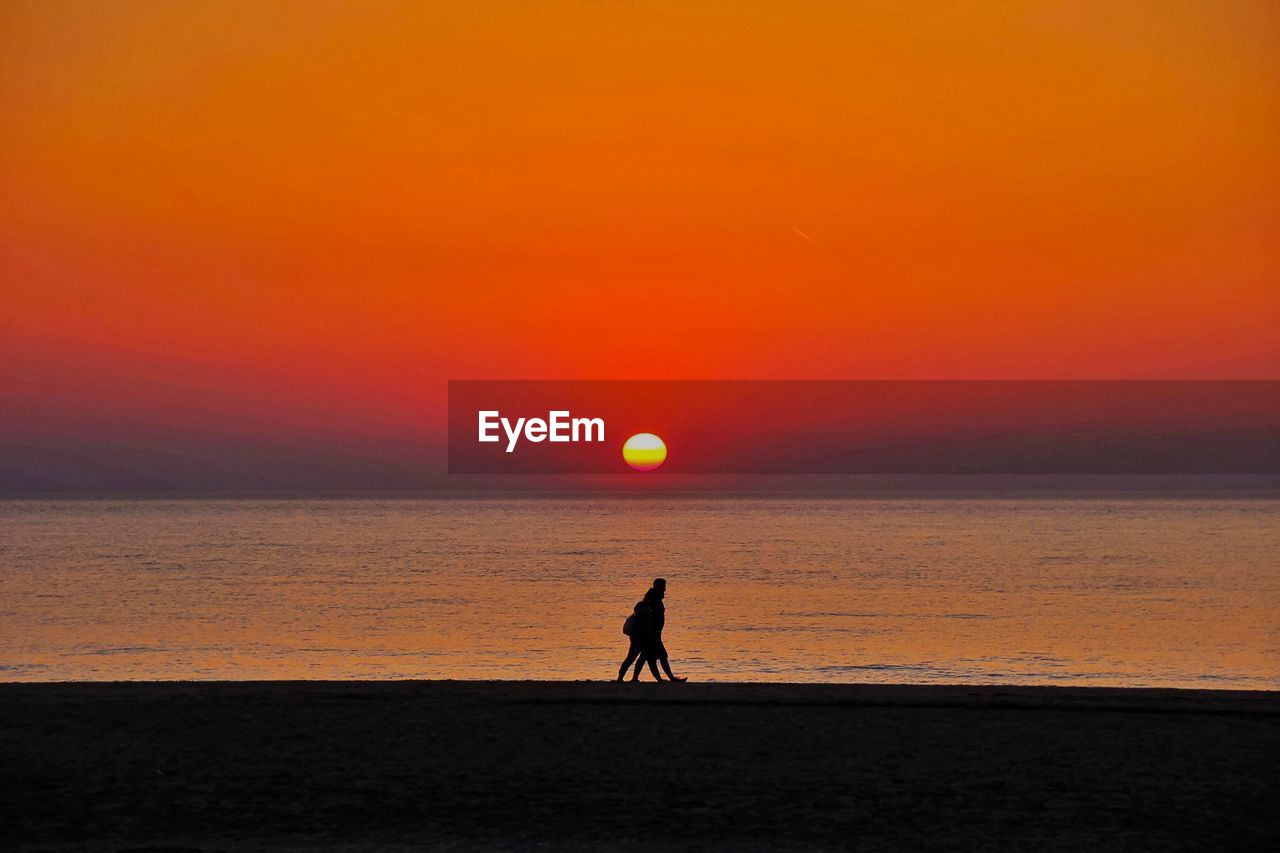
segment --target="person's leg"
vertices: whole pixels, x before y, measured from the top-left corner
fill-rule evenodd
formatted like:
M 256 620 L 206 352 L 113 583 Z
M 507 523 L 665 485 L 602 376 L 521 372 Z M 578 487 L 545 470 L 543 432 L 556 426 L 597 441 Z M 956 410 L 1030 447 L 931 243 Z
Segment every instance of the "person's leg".
M 631 642 L 627 655 L 625 659 L 620 666 L 617 679 L 619 681 L 623 681 L 630 666 L 635 659 L 641 652 L 641 648 L 636 642 Z
M 641 659 L 646 662 L 656 682 L 663 680 L 657 666 L 656 657 L 656 652 L 652 649 L 647 649 Z M 637 663 L 637 678 L 639 671 L 639 663 Z
M 635 666 L 631 681 L 639 681 L 640 674 L 648 658 L 648 651 L 646 650 L 641 652 L 638 658 L 635 662 Z
M 678 681 L 685 680 L 674 675 L 670 666 L 668 655 L 664 644 L 659 643 L 655 652 L 658 657 L 662 667 L 671 681 Z

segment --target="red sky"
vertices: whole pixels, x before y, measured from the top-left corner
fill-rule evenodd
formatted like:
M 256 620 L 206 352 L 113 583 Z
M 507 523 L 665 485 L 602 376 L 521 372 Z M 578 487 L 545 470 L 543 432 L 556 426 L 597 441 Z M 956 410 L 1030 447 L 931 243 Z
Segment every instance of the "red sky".
M 234 450 L 251 437 L 267 461 L 344 448 L 440 468 L 447 378 L 1280 378 L 1280 13 L 1274 3 L 548 3 L 528 4 L 12 2 L 0 6 L 0 440 L 27 471 L 48 451 L 100 458 L 161 447 L 206 468 L 251 465 Z

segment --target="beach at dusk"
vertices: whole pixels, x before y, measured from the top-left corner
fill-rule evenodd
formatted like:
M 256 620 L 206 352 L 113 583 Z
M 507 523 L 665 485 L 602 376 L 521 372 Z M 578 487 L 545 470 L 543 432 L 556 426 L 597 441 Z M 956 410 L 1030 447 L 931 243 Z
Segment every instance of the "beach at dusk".
M 1269 850 L 1277 838 L 1275 758 L 1280 748 L 1280 694 L 1273 692 L 1107 689 L 796 685 L 612 685 L 575 682 L 207 683 L 0 685 L 5 714 L 0 769 L 8 815 L 6 834 L 15 849 L 105 850 L 730 849 L 984 849 Z
M 1280 6 L 1273 0 L 878 0 L 475 3 L 443 0 L 7 0 L 0 5 L 0 851 L 31 853 L 348 853 L 432 850 L 1266 851 L 1280 850 L 1280 186 Z
M 316 850 L 698 848 L 1075 849 L 1090 843 L 1117 849 L 1265 849 L 1277 838 L 1275 761 L 1280 752 L 1275 500 L 1265 496 L 1091 495 L 861 498 L 599 498 L 103 500 L 7 502 L 0 516 L 6 678 L 1 687 L 0 783 L 15 849 Z M 671 561 L 665 642 L 686 684 L 609 684 L 628 641 L 620 630 L 639 573 Z

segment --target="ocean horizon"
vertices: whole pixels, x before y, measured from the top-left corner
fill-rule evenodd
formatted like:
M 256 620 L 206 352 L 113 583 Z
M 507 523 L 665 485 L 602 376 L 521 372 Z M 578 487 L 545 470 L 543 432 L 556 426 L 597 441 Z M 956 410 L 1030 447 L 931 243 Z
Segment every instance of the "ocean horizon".
M 667 643 L 676 670 L 698 681 L 1061 685 L 1280 689 L 1280 584 L 1272 560 L 1280 548 L 1280 502 L 1265 494 L 936 494 L 920 495 L 683 495 L 170 497 L 11 499 L 0 502 L 1 681 L 334 679 L 611 679 L 627 648 L 620 624 L 655 575 L 669 579 Z

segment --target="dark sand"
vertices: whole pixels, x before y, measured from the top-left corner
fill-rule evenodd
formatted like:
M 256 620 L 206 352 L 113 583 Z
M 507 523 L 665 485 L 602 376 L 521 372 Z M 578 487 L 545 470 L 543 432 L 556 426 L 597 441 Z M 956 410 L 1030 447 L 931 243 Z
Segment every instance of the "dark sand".
M 352 850 L 446 848 L 742 848 L 1275 850 L 1280 835 L 1280 693 L 1067 688 L 423 682 L 300 683 L 0 684 L 0 849 Z

